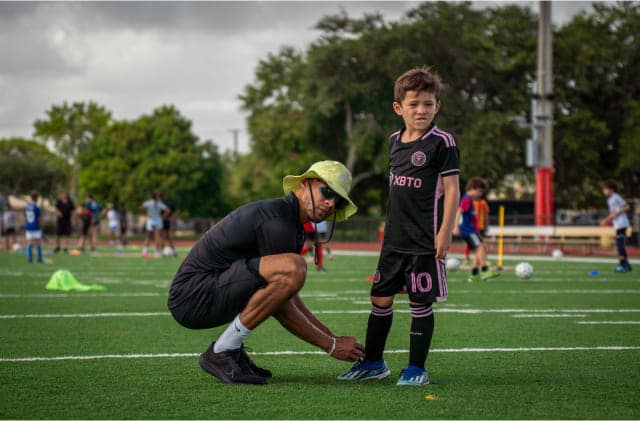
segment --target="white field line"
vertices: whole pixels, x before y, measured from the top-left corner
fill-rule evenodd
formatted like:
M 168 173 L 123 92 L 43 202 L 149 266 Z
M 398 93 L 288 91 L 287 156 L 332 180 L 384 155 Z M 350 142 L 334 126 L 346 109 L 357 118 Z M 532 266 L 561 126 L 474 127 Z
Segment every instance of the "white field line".
M 581 324 L 598 325 L 602 324 L 613 325 L 627 325 L 640 324 L 640 321 L 576 321 L 576 323 Z
M 75 298 L 98 297 L 154 297 L 164 295 L 158 292 L 149 292 L 127 293 L 93 293 L 78 292 L 74 293 L 47 293 L 25 294 L 0 294 L 0 299 L 27 298 Z
M 584 314 L 516 314 L 511 316 L 511 317 L 516 318 L 583 318 L 587 316 Z
M 640 309 L 482 309 L 460 308 L 439 308 L 436 312 L 441 314 L 443 313 L 466 314 L 487 314 L 491 313 L 506 314 L 580 314 L 605 313 L 640 313 Z M 107 312 L 103 313 L 51 313 L 29 314 L 0 314 L 0 319 L 23 319 L 27 318 L 31 319 L 48 318 L 92 318 L 115 317 L 145 317 L 170 316 L 170 312 Z M 320 310 L 312 311 L 316 314 L 370 314 L 370 309 L 363 309 L 359 310 Z M 401 313 L 409 313 L 409 310 L 403 309 L 394 309 L 394 312 Z
M 582 347 L 541 347 L 491 348 L 455 348 L 433 349 L 429 352 L 442 353 L 473 353 L 518 352 L 554 352 L 577 351 L 619 351 L 640 350 L 640 346 L 588 346 Z M 0 363 L 5 362 L 26 362 L 49 361 L 84 360 L 115 359 L 137 359 L 197 357 L 200 353 L 161 353 L 157 354 L 116 354 L 94 355 L 74 355 L 47 357 L 30 357 L 0 358 Z M 267 352 L 252 352 L 251 355 L 262 356 L 295 356 L 318 355 L 327 355 L 322 351 L 271 351 Z M 385 353 L 397 353 L 404 354 L 410 351 L 403 349 L 397 350 L 386 350 Z
M 584 263 L 610 263 L 615 266 L 617 260 L 615 256 L 609 257 L 580 257 L 564 256 L 560 261 L 551 256 L 531 255 L 503 255 L 503 260 L 535 261 L 581 262 Z M 353 256 L 379 256 L 379 252 L 375 251 L 359 251 L 339 250 L 335 250 L 334 254 L 338 255 Z M 464 258 L 463 254 L 457 253 L 448 254 L 448 257 Z M 497 260 L 497 254 L 490 254 L 486 257 L 491 260 Z M 632 263 L 640 264 L 640 259 L 630 259 L 631 264 Z

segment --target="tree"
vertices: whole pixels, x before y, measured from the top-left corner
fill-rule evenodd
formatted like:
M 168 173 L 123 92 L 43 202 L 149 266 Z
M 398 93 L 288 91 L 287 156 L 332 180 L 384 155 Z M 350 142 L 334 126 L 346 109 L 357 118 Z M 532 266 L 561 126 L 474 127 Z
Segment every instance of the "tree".
M 27 194 L 32 190 L 38 190 L 43 197 L 52 196 L 68 181 L 69 167 L 64 160 L 51 153 L 45 146 L 30 140 L 18 138 L 0 139 L 0 191 L 7 194 Z
M 111 113 L 103 107 L 93 102 L 86 103 L 82 102 L 75 102 L 70 105 L 63 101 L 63 105 L 53 105 L 46 113 L 48 118 L 36 120 L 34 124 L 34 137 L 44 144 L 51 142 L 54 148 L 71 166 L 71 194 L 75 197 L 77 193 L 77 185 L 79 168 L 77 158 L 89 145 L 107 126 L 111 119 Z
M 135 210 L 154 191 L 160 191 L 187 216 L 198 217 L 214 217 L 223 215 L 229 210 L 222 192 L 223 167 L 217 149 L 212 143 L 200 143 L 191 130 L 191 122 L 183 117 L 172 105 L 155 109 L 151 115 L 144 115 L 134 121 L 117 121 L 90 143 L 88 148 L 79 155 L 80 170 L 79 185 L 84 192 L 91 192 L 102 201 L 124 202 L 130 210 Z

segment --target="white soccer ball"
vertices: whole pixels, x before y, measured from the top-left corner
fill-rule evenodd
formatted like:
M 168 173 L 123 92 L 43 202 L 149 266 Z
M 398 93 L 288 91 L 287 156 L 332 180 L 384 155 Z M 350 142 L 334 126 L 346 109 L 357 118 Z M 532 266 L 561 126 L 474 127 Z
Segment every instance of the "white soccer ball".
M 522 279 L 526 279 L 530 278 L 533 274 L 533 267 L 527 262 L 521 262 L 515 266 L 515 273 L 518 278 Z
M 561 260 L 563 257 L 564 256 L 562 250 L 558 249 L 554 249 L 552 253 L 552 258 L 553 256 L 554 260 Z
M 446 259 L 446 269 L 452 271 L 457 271 L 460 267 L 460 260 L 454 257 L 451 257 Z
M 164 257 L 172 257 L 174 254 L 174 252 L 172 248 L 168 246 L 165 246 L 162 253 Z
M 12 247 L 13 251 L 16 252 L 21 250 L 21 245 L 18 243 L 14 243 Z

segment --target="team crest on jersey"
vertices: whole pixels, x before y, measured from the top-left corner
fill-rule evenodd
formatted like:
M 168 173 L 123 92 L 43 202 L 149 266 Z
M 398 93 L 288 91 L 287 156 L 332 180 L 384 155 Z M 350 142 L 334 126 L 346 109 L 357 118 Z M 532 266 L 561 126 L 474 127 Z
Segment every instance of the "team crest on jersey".
M 380 281 L 381 277 L 380 271 L 378 270 L 376 270 L 373 277 L 373 281 L 374 283 L 378 283 Z
M 413 153 L 411 157 L 411 161 L 413 165 L 418 167 L 423 166 L 426 162 L 427 158 L 425 153 L 421 151 L 417 151 Z

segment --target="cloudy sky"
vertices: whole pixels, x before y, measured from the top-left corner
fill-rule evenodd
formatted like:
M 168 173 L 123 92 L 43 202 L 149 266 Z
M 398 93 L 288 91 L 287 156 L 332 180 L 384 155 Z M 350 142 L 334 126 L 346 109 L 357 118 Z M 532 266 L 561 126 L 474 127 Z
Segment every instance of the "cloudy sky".
M 54 103 L 93 100 L 109 109 L 116 119 L 133 119 L 163 104 L 174 104 L 184 116 L 192 121 L 195 134 L 202 139 L 213 140 L 223 151 L 233 146 L 232 129 L 240 129 L 239 148 L 241 152 L 248 150 L 248 136 L 245 123 L 246 115 L 239 110 L 238 94 L 252 81 L 255 68 L 259 60 L 287 45 L 302 49 L 320 35 L 312 27 L 322 16 L 339 13 L 341 7 L 351 16 L 356 17 L 368 12 L 380 11 L 387 21 L 397 20 L 407 11 L 416 6 L 417 2 L 259 2 L 43 2 L 0 2 L 0 137 L 32 137 L 34 119 L 45 117 L 45 111 Z M 563 23 L 580 10 L 588 10 L 590 2 L 554 2 L 553 13 L 555 23 Z M 536 2 L 520 2 L 527 6 L 537 8 Z M 474 7 L 486 7 L 487 2 L 477 2 Z

